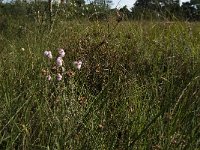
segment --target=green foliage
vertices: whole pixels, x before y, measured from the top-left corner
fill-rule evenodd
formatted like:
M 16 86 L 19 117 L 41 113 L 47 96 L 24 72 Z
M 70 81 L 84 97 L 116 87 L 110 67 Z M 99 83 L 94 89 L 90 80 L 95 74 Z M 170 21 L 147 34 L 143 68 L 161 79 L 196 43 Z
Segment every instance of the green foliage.
M 181 20 L 198 21 L 200 18 L 199 12 L 200 8 L 199 7 L 200 5 L 198 1 L 194 1 L 183 3 L 180 7 L 180 1 L 178 0 L 150 0 L 146 1 L 142 0 L 137 0 L 135 3 L 133 9 L 132 7 L 133 18 L 138 19 L 146 19 L 150 20 L 154 19 L 159 20 Z
M 125 15 L 126 19 L 131 19 L 132 18 L 132 14 L 130 10 L 128 9 L 126 5 L 119 10 L 119 11 L 123 13 Z
M 74 0 L 74 2 L 78 5 L 76 6 L 80 7 L 85 4 L 85 1 L 83 0 Z
M 3 15 L 14 17 L 27 16 L 30 20 L 34 20 L 43 23 L 51 19 L 48 18 L 58 18 L 58 16 L 63 19 L 69 20 L 85 18 L 90 18 L 93 14 L 97 13 L 106 14 L 106 18 L 109 18 L 109 16 L 113 17 L 113 11 L 117 11 L 114 9 L 110 9 L 111 4 L 112 6 L 112 1 L 103 0 L 93 1 L 88 4 L 86 4 L 84 0 L 72 0 L 65 3 L 62 1 L 60 4 L 56 3 L 52 3 L 53 11 L 50 17 L 48 7 L 48 1 L 32 1 L 28 3 L 24 1 L 15 1 L 11 3 L 0 3 L 0 13 Z M 134 5 L 130 10 L 125 6 L 120 9 L 121 14 L 125 20 L 131 19 L 140 20 L 168 20 L 170 21 L 175 20 L 200 21 L 200 6 L 199 1 L 193 1 L 184 3 L 180 7 L 180 1 L 178 0 L 137 0 Z
M 90 22 L 86 19 L 78 20 L 73 19 L 67 21 L 63 18 L 59 18 L 60 12 L 54 12 L 54 22 L 50 31 L 47 22 L 41 22 L 29 19 L 25 16 L 20 20 L 14 17 L 6 18 L 8 27 L 0 33 L 0 93 L 1 97 L 0 106 L 0 149 L 187 149 L 191 150 L 198 149 L 200 145 L 199 137 L 200 131 L 199 117 L 200 111 L 200 91 L 199 87 L 200 81 L 200 50 L 199 35 L 200 27 L 199 23 L 177 22 L 136 22 L 132 21 L 120 22 L 111 21 L 107 22 Z M 65 54 L 64 62 L 67 73 L 63 75 L 63 80 L 59 81 L 55 80 L 47 81 L 44 70 L 51 68 L 57 54 L 57 48 L 64 48 Z M 44 50 L 51 50 L 54 56 L 51 65 L 43 55 Z M 83 64 L 80 70 L 75 69 L 72 63 L 76 60 L 82 60 Z M 76 73 L 70 75 L 70 71 Z
M 150 0 L 146 1 L 142 0 L 137 0 L 135 3 L 133 9 L 132 7 L 132 12 L 140 16 L 139 17 L 139 18 L 142 17 L 145 19 L 160 18 L 169 19 L 171 20 L 180 18 L 180 8 L 179 1 L 167 0 L 169 1 L 157 0 Z
M 199 4 L 200 4 L 200 0 L 190 0 L 190 3 L 194 4 L 192 5 Z
M 94 0 L 94 4 L 107 8 L 109 8 L 112 4 L 112 0 Z
M 182 11 L 183 11 L 185 19 L 191 21 L 195 21 L 195 20 L 199 21 L 200 19 L 200 8 L 198 8 L 198 5 L 193 5 L 192 3 L 186 2 L 187 3 L 183 3 L 182 7 Z

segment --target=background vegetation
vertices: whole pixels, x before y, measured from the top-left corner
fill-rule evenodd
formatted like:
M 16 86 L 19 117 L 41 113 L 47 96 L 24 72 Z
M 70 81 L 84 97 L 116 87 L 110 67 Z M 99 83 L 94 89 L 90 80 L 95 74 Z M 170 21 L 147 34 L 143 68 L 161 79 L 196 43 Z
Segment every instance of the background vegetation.
M 168 21 L 174 17 L 159 20 L 139 17 L 134 20 L 123 20 L 123 13 L 104 7 L 91 4 L 79 7 L 73 4 L 64 6 L 53 5 L 52 20 L 49 21 L 48 3 L 43 2 L 33 3 L 17 3 L 1 4 L 0 27 L 0 97 L 0 149 L 35 149 L 39 150 L 54 149 L 151 149 L 158 150 L 185 149 L 198 150 L 200 146 L 200 53 L 200 26 L 198 22 Z M 65 52 L 64 63 L 65 72 L 61 81 L 57 81 L 55 74 L 49 82 L 46 77 L 47 71 L 54 72 L 53 65 L 58 48 L 63 48 Z M 44 50 L 51 50 L 54 58 L 50 61 L 43 56 Z M 83 63 L 80 70 L 75 69 L 72 63 L 80 59 Z M 99 12 L 108 15 L 101 18 Z M 93 11 L 98 13 L 91 15 Z
M 120 9 L 120 12 L 123 13 L 124 19 L 129 20 L 162 20 L 175 21 L 179 20 L 186 21 L 200 21 L 200 0 L 192 0 L 189 2 L 185 2 L 180 5 L 180 0 L 137 0 L 133 5 L 133 7 L 129 9 L 125 6 Z M 55 2 L 53 3 L 53 7 L 56 12 L 52 12 L 54 15 L 58 12 L 63 13 L 63 17 L 66 19 L 72 19 L 76 16 L 77 17 L 91 17 L 92 14 L 98 12 L 104 13 L 104 16 L 108 16 L 117 10 L 112 7 L 112 0 L 95 0 L 87 3 L 83 0 L 61 0 L 60 4 Z M 44 15 L 48 16 L 49 11 L 49 6 L 52 0 L 44 1 L 37 0 L 33 1 L 25 1 L 17 0 L 9 3 L 4 3 L 0 0 L 0 11 L 1 15 L 25 15 L 27 16 L 32 14 L 39 13 L 39 15 Z

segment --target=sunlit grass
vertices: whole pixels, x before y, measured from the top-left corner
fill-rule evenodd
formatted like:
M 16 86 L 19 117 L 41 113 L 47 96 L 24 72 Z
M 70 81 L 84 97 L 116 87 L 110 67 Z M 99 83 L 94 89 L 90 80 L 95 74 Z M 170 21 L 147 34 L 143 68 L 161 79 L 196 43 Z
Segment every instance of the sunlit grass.
M 199 117 L 200 113 L 200 56 L 200 28 L 199 23 L 169 22 L 119 22 L 91 22 L 85 21 L 81 22 L 75 21 L 62 22 L 56 21 L 51 32 L 43 25 L 24 23 L 17 23 L 11 28 L 0 35 L 1 48 L 0 63 L 0 93 L 1 97 L 0 106 L 0 149 L 189 149 L 194 150 L 200 147 L 199 133 L 200 123 Z M 43 55 L 45 50 L 50 50 L 53 56 L 57 55 L 57 48 L 65 49 L 64 66 L 66 71 L 61 81 L 54 80 L 48 81 L 41 70 L 51 69 L 52 65 L 49 66 L 48 61 Z M 80 71 L 74 67 L 73 62 L 82 60 Z

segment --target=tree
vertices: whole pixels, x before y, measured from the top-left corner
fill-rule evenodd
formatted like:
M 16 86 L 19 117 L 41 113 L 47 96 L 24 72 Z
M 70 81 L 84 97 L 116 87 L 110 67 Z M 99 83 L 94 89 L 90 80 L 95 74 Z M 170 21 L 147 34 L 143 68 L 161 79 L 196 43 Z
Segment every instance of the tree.
M 161 9 L 161 5 L 160 0 L 137 0 L 135 3 L 133 8 L 132 9 L 133 16 L 139 19 L 141 18 L 145 19 L 149 19 L 156 18 L 158 16 Z
M 200 4 L 200 0 L 190 0 L 190 3 L 193 5 L 199 4 L 198 5 Z
M 189 2 L 183 3 L 181 9 L 182 7 L 182 11 L 184 15 L 184 17 L 183 15 L 184 19 L 191 21 L 195 21 L 195 20 L 199 21 L 200 19 L 200 0 L 191 0 L 191 2 Z
M 190 3 L 195 6 L 198 12 L 200 11 L 200 0 L 191 0 Z
M 170 19 L 170 20 L 174 18 L 178 19 L 181 15 L 180 0 L 162 0 L 162 11 L 166 18 Z
M 85 1 L 83 0 L 74 0 L 74 1 L 77 5 L 79 7 L 83 6 L 85 3 Z
M 134 3 L 134 8 L 132 9 L 134 13 L 138 14 L 138 13 L 143 15 L 143 16 L 147 15 L 145 16 L 151 15 L 151 18 L 159 16 L 161 13 L 163 17 L 166 18 L 166 17 L 171 19 L 174 16 L 179 16 L 180 12 L 180 0 L 137 0 L 135 4 Z
M 125 17 L 125 19 L 128 19 L 132 17 L 132 15 L 128 8 L 127 9 L 127 5 L 126 5 L 122 7 L 119 11 L 123 13 Z
M 140 7 L 147 8 L 148 6 L 151 1 L 152 0 L 137 0 L 134 5 L 136 7 Z
M 181 7 L 182 7 L 183 15 L 184 19 L 192 21 L 190 20 L 193 20 L 193 17 L 195 12 L 195 8 L 191 6 L 193 5 L 189 2 L 184 2 L 186 3 L 183 3 Z
M 105 7 L 109 8 L 112 4 L 112 0 L 94 0 L 94 4 L 104 7 Z

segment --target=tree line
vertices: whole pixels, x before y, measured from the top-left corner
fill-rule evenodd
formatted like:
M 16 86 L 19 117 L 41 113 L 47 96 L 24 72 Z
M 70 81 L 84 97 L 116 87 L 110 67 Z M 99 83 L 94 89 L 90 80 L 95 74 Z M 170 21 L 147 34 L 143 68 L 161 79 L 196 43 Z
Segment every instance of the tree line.
M 132 8 L 129 9 L 125 6 L 118 10 L 116 8 L 112 9 L 111 7 L 112 3 L 112 0 L 95 0 L 89 3 L 85 3 L 85 0 L 61 0 L 61 3 L 52 3 L 53 10 L 52 15 L 58 14 L 58 15 L 67 19 L 72 19 L 76 17 L 80 18 L 91 17 L 91 15 L 95 13 L 100 12 L 100 16 L 108 16 L 112 14 L 117 10 L 122 14 L 124 19 L 131 20 L 142 20 L 140 19 L 149 20 L 153 19 L 158 20 L 179 20 L 196 21 L 200 21 L 200 0 L 192 0 L 189 2 L 182 3 L 180 6 L 180 0 L 138 0 L 134 3 Z M 30 17 L 30 16 L 35 17 L 41 16 L 44 18 L 48 18 L 49 6 L 48 1 L 41 1 L 37 0 L 28 2 L 26 0 L 20 1 L 22 0 L 16 0 L 9 3 L 4 3 L 0 0 L 0 14 L 3 15 L 17 16 L 24 15 Z
M 122 12 L 126 12 L 125 13 L 128 18 L 141 19 L 141 18 L 146 19 L 162 19 L 175 20 L 179 20 L 181 19 L 191 21 L 200 20 L 200 0 L 192 0 L 189 2 L 185 2 L 180 5 L 180 0 L 137 0 L 134 5 L 131 9 L 131 11 L 126 8 L 128 7 L 124 6 L 121 10 Z

